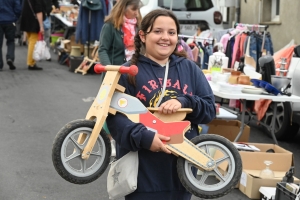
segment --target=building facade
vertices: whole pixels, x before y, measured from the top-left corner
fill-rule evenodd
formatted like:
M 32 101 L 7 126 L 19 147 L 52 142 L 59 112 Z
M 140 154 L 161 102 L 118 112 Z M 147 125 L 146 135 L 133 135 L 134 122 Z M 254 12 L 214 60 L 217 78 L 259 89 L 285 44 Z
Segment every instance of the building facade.
M 230 27 L 237 22 L 247 24 L 253 24 L 264 25 L 268 26 L 267 32 L 268 30 L 271 34 L 274 50 L 275 52 L 279 50 L 287 44 L 294 38 L 295 44 L 300 44 L 300 21 L 299 23 L 300 16 L 300 0 L 228 0 L 215 0 L 215 4 L 219 7 L 223 15 L 227 15 L 223 18 L 226 20 L 223 27 Z M 264 28 L 260 28 L 261 32 Z

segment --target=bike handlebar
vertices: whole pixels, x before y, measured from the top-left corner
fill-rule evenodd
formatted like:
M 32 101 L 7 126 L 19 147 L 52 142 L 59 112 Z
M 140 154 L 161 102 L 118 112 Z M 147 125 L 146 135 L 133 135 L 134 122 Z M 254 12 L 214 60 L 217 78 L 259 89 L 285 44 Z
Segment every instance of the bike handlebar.
M 94 67 L 94 71 L 99 74 L 100 73 L 107 71 L 118 71 L 123 74 L 127 73 L 128 74 L 135 76 L 138 72 L 138 67 L 136 65 L 132 65 L 128 67 L 126 66 L 117 66 L 111 65 L 105 66 L 100 64 L 96 64 Z

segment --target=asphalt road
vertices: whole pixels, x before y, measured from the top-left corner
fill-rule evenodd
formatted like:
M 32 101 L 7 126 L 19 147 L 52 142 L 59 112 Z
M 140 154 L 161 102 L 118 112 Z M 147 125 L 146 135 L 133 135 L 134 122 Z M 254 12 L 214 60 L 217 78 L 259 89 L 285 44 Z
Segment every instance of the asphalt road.
M 106 190 L 106 171 L 104 175 L 92 183 L 85 185 L 77 185 L 69 183 L 60 177 L 55 170 L 52 163 L 51 154 L 53 140 L 56 134 L 63 125 L 72 120 L 84 118 L 91 104 L 88 97 L 95 97 L 99 88 L 99 75 L 82 75 L 69 72 L 66 66 L 59 65 L 56 61 L 58 55 L 52 55 L 52 62 L 43 61 L 37 64 L 45 69 L 42 71 L 28 71 L 26 64 L 26 57 L 27 51 L 26 47 L 16 46 L 16 59 L 15 64 L 17 69 L 11 72 L 6 64 L 0 74 L 0 133 L 1 137 L 0 142 L 0 200 L 37 200 L 41 199 L 56 200 L 107 200 L 108 196 Z M 264 133 L 262 128 L 258 127 L 255 123 L 251 123 L 251 133 L 250 142 L 272 143 L 272 140 Z M 293 152 L 296 166 L 300 166 L 300 159 L 299 155 L 300 151 L 299 144 L 300 138 L 298 133 L 298 137 L 293 142 L 278 142 L 281 146 Z M 235 188 L 231 193 L 219 199 L 225 200 L 234 199 L 246 200 L 249 199 Z M 300 178 L 300 170 L 296 170 L 296 176 Z M 200 199 L 193 196 L 193 200 Z

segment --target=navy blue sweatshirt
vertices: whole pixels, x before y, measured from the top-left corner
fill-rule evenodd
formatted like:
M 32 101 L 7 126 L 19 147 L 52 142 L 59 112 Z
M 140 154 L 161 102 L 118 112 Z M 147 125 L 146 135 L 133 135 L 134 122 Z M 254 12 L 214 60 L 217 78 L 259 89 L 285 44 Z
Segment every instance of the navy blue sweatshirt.
M 107 119 L 107 124 L 112 136 L 116 140 L 117 146 L 117 158 L 121 157 L 130 151 L 139 151 L 139 159 L 138 186 L 136 191 L 125 198 L 127 200 L 189 200 L 191 196 L 182 185 L 178 177 L 176 165 L 177 163 L 177 157 L 171 154 L 167 154 L 162 152 L 153 152 L 149 150 L 153 140 L 155 133 L 149 130 L 141 123 L 134 123 L 128 119 L 125 115 L 118 113 L 115 115 L 109 115 Z M 214 104 L 215 100 L 211 88 L 204 75 L 197 65 L 189 60 L 182 57 L 171 55 L 170 60 L 168 78 L 166 86 L 166 94 L 162 102 L 172 98 L 177 98 L 181 103 L 183 108 L 192 108 L 193 112 L 189 113 L 185 119 L 191 121 L 191 130 L 184 135 L 189 139 L 198 135 L 198 124 L 204 124 L 208 123 L 215 117 L 216 113 Z M 122 75 L 118 83 L 126 88 L 125 93 L 129 94 L 136 97 L 147 107 L 154 107 L 159 98 L 160 93 L 163 83 L 165 68 L 146 57 L 141 55 L 137 64 L 139 70 L 136 76 L 136 88 L 127 81 L 127 75 Z M 129 67 L 129 62 L 124 65 Z
M 15 22 L 19 19 L 21 12 L 21 1 L 19 0 L 0 0 L 0 24 L 10 24 Z

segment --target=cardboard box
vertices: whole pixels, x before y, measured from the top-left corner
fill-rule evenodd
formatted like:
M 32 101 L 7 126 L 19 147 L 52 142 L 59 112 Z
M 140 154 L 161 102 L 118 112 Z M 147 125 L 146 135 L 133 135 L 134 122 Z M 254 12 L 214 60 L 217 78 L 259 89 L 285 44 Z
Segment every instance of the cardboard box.
M 226 120 L 214 119 L 213 121 L 206 125 L 208 125 L 209 126 L 208 133 L 220 135 L 230 140 L 230 141 L 234 141 L 240 130 L 241 122 L 237 120 L 233 120 L 227 121 Z M 247 125 L 245 125 L 243 133 L 239 139 L 238 142 L 248 142 L 249 140 L 250 131 L 250 127 Z
M 286 173 L 290 168 L 290 167 L 294 165 L 293 158 L 293 154 L 289 151 L 282 148 L 277 145 L 273 144 L 248 143 L 255 146 L 261 150 L 260 152 L 239 151 L 240 153 L 243 165 L 243 170 L 242 175 L 240 181 L 239 190 L 251 199 L 260 199 L 260 193 L 259 191 L 260 187 L 276 187 L 276 184 L 282 180 Z M 274 162 L 269 168 L 275 173 L 275 177 L 271 179 L 264 179 L 260 178 L 260 171 L 266 168 L 266 166 L 264 163 L 265 159 Z M 274 153 L 269 153 L 265 151 L 272 149 L 276 152 Z M 299 184 L 300 180 L 294 177 L 294 182 Z

